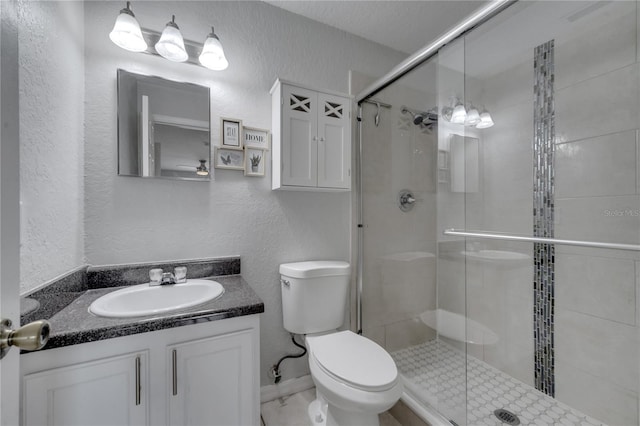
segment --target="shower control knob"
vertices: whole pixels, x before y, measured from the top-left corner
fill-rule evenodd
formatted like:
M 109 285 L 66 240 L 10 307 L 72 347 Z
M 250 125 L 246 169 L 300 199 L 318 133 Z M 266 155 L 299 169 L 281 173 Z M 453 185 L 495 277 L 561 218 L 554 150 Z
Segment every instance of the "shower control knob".
M 417 201 L 410 190 L 403 189 L 405 190 L 401 190 L 398 196 L 398 206 L 403 212 L 407 212 L 411 210 L 414 206 L 416 201 Z

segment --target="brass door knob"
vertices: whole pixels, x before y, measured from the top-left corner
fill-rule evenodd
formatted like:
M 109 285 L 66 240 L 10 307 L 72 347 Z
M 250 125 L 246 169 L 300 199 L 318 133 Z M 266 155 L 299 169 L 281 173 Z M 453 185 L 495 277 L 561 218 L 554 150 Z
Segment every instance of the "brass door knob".
M 31 351 L 38 350 L 45 346 L 49 338 L 50 330 L 50 325 L 48 321 L 44 320 L 35 321 L 25 325 L 15 330 L 11 329 L 12 321 L 5 319 L 0 322 L 0 359 L 6 355 L 11 346 L 16 346 L 24 350 Z

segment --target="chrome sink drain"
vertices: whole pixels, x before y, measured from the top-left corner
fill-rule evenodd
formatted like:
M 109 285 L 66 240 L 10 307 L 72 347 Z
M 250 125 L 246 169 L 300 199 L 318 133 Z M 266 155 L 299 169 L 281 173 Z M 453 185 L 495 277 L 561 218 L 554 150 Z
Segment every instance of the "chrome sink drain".
M 512 426 L 516 426 L 520 424 L 519 418 L 513 413 L 507 410 L 503 409 L 495 409 L 494 414 L 500 421 L 504 423 Z

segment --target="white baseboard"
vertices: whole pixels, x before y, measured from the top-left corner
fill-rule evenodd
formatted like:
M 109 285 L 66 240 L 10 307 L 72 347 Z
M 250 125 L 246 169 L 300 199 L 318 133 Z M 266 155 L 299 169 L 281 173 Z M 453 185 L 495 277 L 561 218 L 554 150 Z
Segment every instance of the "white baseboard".
M 262 386 L 260 390 L 260 399 L 262 403 L 274 400 L 278 398 L 288 396 L 315 387 L 310 374 L 302 377 L 287 380 L 278 384 Z

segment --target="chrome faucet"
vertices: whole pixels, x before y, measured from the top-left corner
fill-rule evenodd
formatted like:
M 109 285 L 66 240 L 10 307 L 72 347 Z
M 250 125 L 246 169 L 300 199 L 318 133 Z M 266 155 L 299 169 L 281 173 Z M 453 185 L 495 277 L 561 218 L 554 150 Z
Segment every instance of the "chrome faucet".
M 162 277 L 160 281 L 160 285 L 167 285 L 176 284 L 176 279 L 173 273 L 171 272 L 166 272 L 162 274 Z
M 149 285 L 151 286 L 170 285 L 182 283 L 187 283 L 187 268 L 184 266 L 174 268 L 174 273 L 170 272 L 165 272 L 159 268 L 151 269 L 149 272 L 149 276 L 150 280 Z

